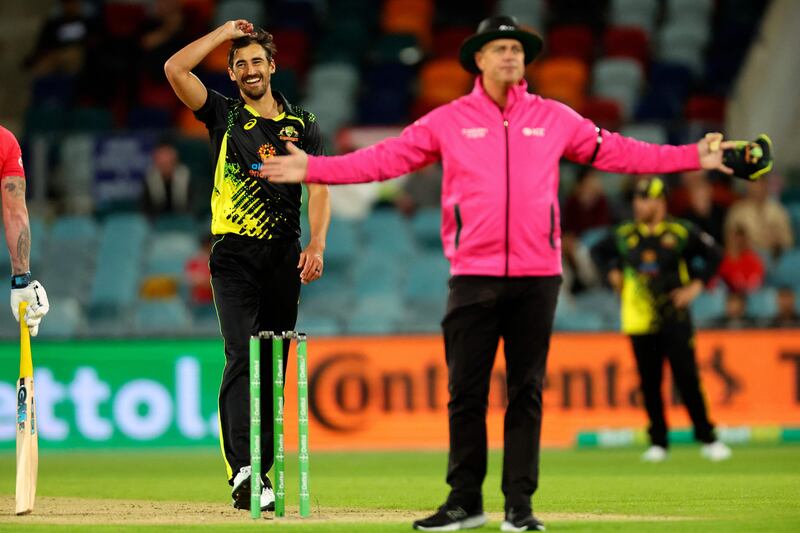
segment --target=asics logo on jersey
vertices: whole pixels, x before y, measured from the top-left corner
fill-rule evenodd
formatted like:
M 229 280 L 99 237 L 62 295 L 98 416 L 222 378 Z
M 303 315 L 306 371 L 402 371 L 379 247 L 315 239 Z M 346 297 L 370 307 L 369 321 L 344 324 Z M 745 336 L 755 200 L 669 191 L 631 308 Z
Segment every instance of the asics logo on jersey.
M 244 130 L 248 131 L 254 127 L 258 121 L 254 118 L 250 120 L 243 126 Z

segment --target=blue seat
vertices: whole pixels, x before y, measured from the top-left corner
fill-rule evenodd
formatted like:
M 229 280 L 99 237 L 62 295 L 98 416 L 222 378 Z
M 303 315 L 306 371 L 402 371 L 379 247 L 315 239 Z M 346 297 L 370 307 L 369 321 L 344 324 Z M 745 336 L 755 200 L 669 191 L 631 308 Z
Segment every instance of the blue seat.
M 414 216 L 412 223 L 412 228 L 417 244 L 422 248 L 428 250 L 441 250 L 442 246 L 440 233 L 441 221 L 441 209 L 437 207 L 421 208 Z
M 771 319 L 777 314 L 777 291 L 773 288 L 763 288 L 747 296 L 747 308 L 748 314 L 756 319 Z
M 694 320 L 701 327 L 709 325 L 725 314 L 725 309 L 726 291 L 720 287 L 712 291 L 703 291 L 691 304 L 690 309 Z
M 92 285 L 89 303 L 89 312 L 92 317 L 104 316 L 108 317 L 119 316 L 134 305 L 137 297 L 145 246 L 150 232 L 149 224 L 142 214 L 117 214 L 109 216 L 102 229 L 97 258 L 97 268 Z
M 386 254 L 393 257 L 407 256 L 415 251 L 415 247 L 409 225 L 399 212 L 392 209 L 376 209 L 361 223 L 362 234 L 365 238 L 365 243 L 368 249 Z
M 135 324 L 138 332 L 144 334 L 175 335 L 181 335 L 187 333 L 191 326 L 191 317 L 184 303 L 178 299 L 170 300 L 157 300 L 141 302 L 136 309 Z
M 776 285 L 783 286 L 791 286 L 796 289 L 800 289 L 800 249 L 797 248 L 786 252 L 778 259 L 777 264 L 771 274 L 771 279 Z
M 244 19 L 252 23 L 257 27 L 263 27 L 267 21 L 262 2 L 255 0 L 223 0 L 217 6 L 214 16 L 214 22 L 215 26 L 219 26 L 230 20 Z
M 404 298 L 408 305 L 417 308 L 433 308 L 439 310 L 443 308 L 443 304 L 446 300 L 448 291 L 448 283 L 450 266 L 448 262 L 440 253 L 430 252 L 414 258 L 411 263 L 404 291 Z
M 198 248 L 197 238 L 191 234 L 173 232 L 156 236 L 150 241 L 152 242 L 145 270 L 147 275 L 167 275 L 182 278 L 187 260 L 192 257 Z
M 352 264 L 359 251 L 359 239 L 356 225 L 353 221 L 341 218 L 333 217 L 329 229 L 327 237 L 327 244 L 325 254 L 326 267 L 330 267 L 335 269 L 344 268 Z
M 617 296 L 611 291 L 607 289 L 594 289 L 578 294 L 575 298 L 574 304 L 576 310 L 598 313 L 603 316 L 618 315 L 620 306 Z
M 85 326 L 85 319 L 83 311 L 79 302 L 73 298 L 59 298 L 51 300 L 51 308 L 47 315 L 40 325 L 39 336 L 43 338 L 73 338 L 80 334 Z
M 609 20 L 610 24 L 615 27 L 638 27 L 650 34 L 654 26 L 659 8 L 659 4 L 658 0 L 613 0 L 610 7 Z
M 65 216 L 57 219 L 52 225 L 50 231 L 50 238 L 54 241 L 58 241 L 63 242 L 81 240 L 92 240 L 97 238 L 98 234 L 98 226 L 92 217 L 85 216 Z
M 187 234 L 195 234 L 197 227 L 197 222 L 193 215 L 189 214 L 164 214 L 155 219 L 153 227 L 156 234 L 160 234 L 176 232 Z

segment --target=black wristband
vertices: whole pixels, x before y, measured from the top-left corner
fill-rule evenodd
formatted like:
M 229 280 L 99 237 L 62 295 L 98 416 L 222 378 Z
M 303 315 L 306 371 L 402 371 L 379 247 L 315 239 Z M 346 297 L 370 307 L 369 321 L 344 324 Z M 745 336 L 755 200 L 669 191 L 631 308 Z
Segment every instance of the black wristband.
M 22 274 L 13 275 L 11 279 L 11 289 L 19 289 L 27 287 L 31 281 L 31 272 L 29 271 Z

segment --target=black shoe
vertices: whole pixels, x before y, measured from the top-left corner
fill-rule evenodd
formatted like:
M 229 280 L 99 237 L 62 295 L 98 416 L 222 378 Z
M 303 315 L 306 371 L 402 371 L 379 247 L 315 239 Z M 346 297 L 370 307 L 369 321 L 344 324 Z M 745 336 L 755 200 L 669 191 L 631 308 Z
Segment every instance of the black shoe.
M 522 509 L 516 510 L 512 509 L 507 512 L 505 519 L 501 525 L 501 531 L 508 532 L 531 531 L 545 531 L 545 527 L 543 523 L 534 517 L 530 509 Z
M 487 515 L 483 513 L 482 509 L 478 509 L 471 513 L 457 505 L 446 503 L 440 507 L 436 513 L 424 519 L 413 522 L 413 528 L 417 530 L 430 531 L 451 531 L 476 528 L 480 527 L 487 523 L 488 519 Z

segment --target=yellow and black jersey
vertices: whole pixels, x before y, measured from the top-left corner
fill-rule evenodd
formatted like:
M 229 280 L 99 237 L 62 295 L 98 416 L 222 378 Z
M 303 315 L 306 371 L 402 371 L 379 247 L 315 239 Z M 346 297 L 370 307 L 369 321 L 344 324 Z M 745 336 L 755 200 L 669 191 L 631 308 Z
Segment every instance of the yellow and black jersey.
M 239 98 L 227 98 L 209 89 L 206 102 L 194 115 L 207 126 L 213 147 L 215 170 L 211 202 L 212 212 L 212 234 L 219 235 L 230 233 L 262 239 L 297 239 L 300 235 L 301 186 L 297 184 L 275 184 L 259 177 L 262 159 L 286 153 L 286 142 L 290 141 L 310 154 L 319 155 L 324 153 L 320 132 L 314 115 L 288 103 L 281 93 L 273 91 L 273 95 L 284 111 L 274 118 L 265 118 Z
M 614 228 L 606 238 L 596 244 L 592 249 L 592 257 L 605 276 L 612 269 L 620 269 L 623 273 L 623 284 L 621 296 L 621 323 L 623 332 L 634 335 L 656 333 L 664 322 L 683 322 L 691 320 L 688 311 L 675 309 L 669 294 L 675 289 L 688 284 L 693 278 L 707 282 L 715 275 L 722 258 L 722 252 L 710 235 L 699 230 L 691 222 L 674 219 L 668 219 L 651 228 L 647 225 L 627 222 Z

